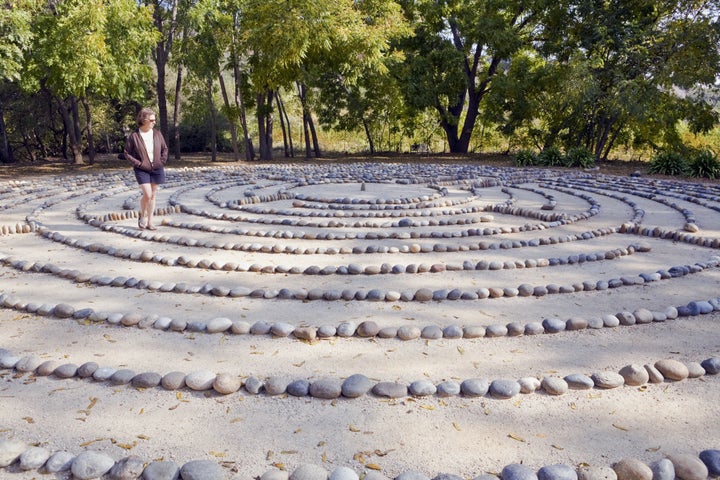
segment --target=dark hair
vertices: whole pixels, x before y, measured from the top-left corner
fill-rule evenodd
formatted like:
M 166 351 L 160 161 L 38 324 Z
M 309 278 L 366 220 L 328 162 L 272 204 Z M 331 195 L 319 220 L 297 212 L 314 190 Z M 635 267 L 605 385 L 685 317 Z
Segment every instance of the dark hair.
M 156 116 L 156 115 L 153 109 L 146 107 L 140 110 L 137 115 L 137 122 L 138 126 L 142 126 L 147 119 L 151 116 Z

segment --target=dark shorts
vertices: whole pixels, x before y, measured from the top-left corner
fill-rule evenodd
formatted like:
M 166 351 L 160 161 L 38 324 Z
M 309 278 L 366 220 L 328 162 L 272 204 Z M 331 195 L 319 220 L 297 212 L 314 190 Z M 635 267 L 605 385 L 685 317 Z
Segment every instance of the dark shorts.
M 142 170 L 138 168 L 134 168 L 134 173 L 138 184 L 155 184 L 160 185 L 165 183 L 165 172 L 163 168 L 149 172 Z

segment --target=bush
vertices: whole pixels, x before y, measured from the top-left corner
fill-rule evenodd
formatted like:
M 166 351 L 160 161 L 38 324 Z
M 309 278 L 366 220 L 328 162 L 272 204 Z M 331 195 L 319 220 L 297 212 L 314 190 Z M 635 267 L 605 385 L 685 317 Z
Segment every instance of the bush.
M 696 152 L 691 158 L 688 167 L 688 172 L 691 176 L 712 179 L 720 178 L 720 162 L 717 155 L 708 149 L 707 149 Z
M 514 160 L 515 166 L 522 167 L 529 166 L 533 166 L 537 164 L 537 156 L 534 151 L 527 149 L 520 149 L 515 155 Z
M 673 151 L 662 151 L 655 155 L 651 161 L 648 170 L 649 174 L 676 175 L 683 175 L 687 174 L 689 168 L 686 160 L 680 153 Z
M 577 147 L 569 150 L 566 154 L 566 166 L 570 167 L 587 168 L 595 167 L 595 156 L 587 147 Z
M 558 147 L 552 146 L 546 148 L 542 150 L 538 156 L 538 160 L 541 165 L 552 167 L 558 166 L 562 166 L 566 163 L 563 155 Z

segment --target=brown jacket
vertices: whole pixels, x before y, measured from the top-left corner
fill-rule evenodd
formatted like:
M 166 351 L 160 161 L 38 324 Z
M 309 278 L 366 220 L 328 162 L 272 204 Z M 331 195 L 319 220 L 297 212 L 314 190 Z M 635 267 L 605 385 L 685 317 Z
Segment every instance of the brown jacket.
M 153 129 L 154 152 L 154 161 L 152 166 L 143 141 L 138 130 L 133 131 L 126 140 L 124 150 L 124 157 L 135 167 L 148 172 L 161 169 L 166 165 L 168 158 L 168 148 L 163 136 L 158 130 Z

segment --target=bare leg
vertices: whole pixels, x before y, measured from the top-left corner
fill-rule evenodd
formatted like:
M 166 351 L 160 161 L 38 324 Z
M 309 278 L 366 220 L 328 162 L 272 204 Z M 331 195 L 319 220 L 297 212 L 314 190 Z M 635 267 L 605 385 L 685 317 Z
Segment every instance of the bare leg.
M 149 218 L 148 214 L 149 206 L 151 202 L 151 197 L 153 196 L 153 192 L 151 184 L 140 184 L 142 195 L 140 202 L 140 216 L 143 220 L 140 224 L 144 227 L 149 225 Z
M 150 186 L 150 193 L 148 199 L 147 197 L 146 212 L 147 224 L 148 228 L 153 227 L 152 220 L 155 208 L 156 202 L 156 193 L 159 186 L 153 182 Z

